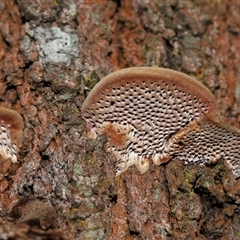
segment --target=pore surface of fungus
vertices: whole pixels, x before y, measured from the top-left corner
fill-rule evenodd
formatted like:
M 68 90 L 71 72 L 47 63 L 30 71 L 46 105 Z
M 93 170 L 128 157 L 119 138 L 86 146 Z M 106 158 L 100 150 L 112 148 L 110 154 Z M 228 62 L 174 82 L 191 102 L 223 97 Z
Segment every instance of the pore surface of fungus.
M 138 67 L 120 70 L 110 74 L 101 80 L 91 91 L 82 106 L 82 115 L 87 125 L 88 137 L 95 138 L 100 134 L 105 134 L 108 140 L 105 146 L 105 150 L 111 153 L 117 158 L 118 162 L 116 170 L 117 176 L 126 170 L 131 166 L 135 164 L 141 174 L 148 170 L 150 160 L 157 165 L 168 161 L 171 156 L 176 156 L 185 162 L 194 162 L 200 164 L 207 164 L 216 162 L 221 157 L 225 157 L 225 153 L 231 143 L 231 138 L 239 142 L 240 138 L 239 134 L 224 128 L 214 120 L 218 118 L 217 105 L 214 96 L 206 87 L 196 80 L 182 73 L 168 69 L 149 67 Z M 237 154 L 233 147 L 228 152 L 227 161 L 231 168 L 235 166 L 233 157 Z M 240 175 L 239 170 L 232 170 L 235 176 Z M 224 152 L 223 146 L 226 147 Z
M 21 116 L 15 111 L 2 107 L 0 107 L 0 155 L 5 159 L 11 159 L 12 162 L 17 162 L 17 153 L 22 144 L 23 130 L 23 120 Z
M 169 149 L 168 154 L 172 156 L 177 156 L 181 160 L 183 160 L 186 164 L 191 162 L 196 163 L 200 165 L 208 165 L 216 163 L 221 157 L 226 161 L 236 179 L 240 177 L 240 161 L 239 163 L 240 150 L 239 146 L 240 140 L 240 135 L 239 130 L 233 128 L 229 126 L 225 126 L 217 119 L 202 119 L 202 121 L 198 122 L 198 128 L 194 128 L 190 129 L 187 133 L 177 140 Z

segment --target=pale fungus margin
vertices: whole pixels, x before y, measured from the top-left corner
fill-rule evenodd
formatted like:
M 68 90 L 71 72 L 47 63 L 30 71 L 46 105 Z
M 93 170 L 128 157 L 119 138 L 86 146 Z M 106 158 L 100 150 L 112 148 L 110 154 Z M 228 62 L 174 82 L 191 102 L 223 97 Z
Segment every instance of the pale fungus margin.
M 82 116 L 86 123 L 87 127 L 88 137 L 95 139 L 98 135 L 105 134 L 107 137 L 107 142 L 104 149 L 115 156 L 118 161 L 116 171 L 116 176 L 127 170 L 130 166 L 135 165 L 141 174 L 145 173 L 148 169 L 150 160 L 152 160 L 155 165 L 159 165 L 168 161 L 172 157 L 177 157 L 185 163 L 196 163 L 202 165 L 215 163 L 218 159 L 223 158 L 225 159 L 236 178 L 240 177 L 239 147 L 240 139 L 240 135 L 238 131 L 229 127 L 223 127 L 223 125 L 219 120 L 217 104 L 215 98 L 208 88 L 195 79 L 187 75 L 173 70 L 154 67 L 134 67 L 116 71 L 110 74 L 97 83 L 87 97 L 82 106 Z
M 17 154 L 19 150 L 22 145 L 23 133 L 23 126 L 24 128 L 23 120 L 20 114 L 13 110 L 7 109 L 9 108 L 0 107 L 0 155 L 5 159 L 9 159 L 14 163 L 18 162 L 17 161 Z

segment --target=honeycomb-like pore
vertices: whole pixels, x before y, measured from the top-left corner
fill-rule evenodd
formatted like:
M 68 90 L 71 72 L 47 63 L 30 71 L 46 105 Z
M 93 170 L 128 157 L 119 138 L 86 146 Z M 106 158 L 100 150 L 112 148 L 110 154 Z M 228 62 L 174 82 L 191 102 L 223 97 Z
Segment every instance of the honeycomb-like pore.
M 211 118 L 217 114 L 217 108 L 215 100 L 210 91 L 203 85 L 196 80 L 184 74 L 169 69 L 145 67 L 139 68 L 131 68 L 120 70 L 110 74 L 99 82 L 91 91 L 82 106 L 82 116 L 86 123 L 89 137 L 95 138 L 100 134 L 105 134 L 108 139 L 105 149 L 116 157 L 118 161 L 116 173 L 118 175 L 125 171 L 131 166 L 135 164 L 139 171 L 142 173 L 147 172 L 150 159 L 157 165 L 169 160 L 170 156 L 168 152 L 171 147 L 178 139 L 172 141 L 172 137 L 182 129 L 189 125 L 192 121 L 199 120 L 205 117 Z
M 167 154 L 174 156 L 185 162 L 185 164 L 191 163 L 195 163 L 201 165 L 208 165 L 216 163 L 222 157 L 227 163 L 233 174 L 235 178 L 240 178 L 240 164 L 239 160 L 240 154 L 240 134 L 238 130 L 229 127 L 223 126 L 223 124 L 213 120 L 205 119 L 200 122 L 198 122 L 198 126 L 194 128 L 189 128 L 189 131 L 188 131 L 174 142 L 168 150 Z
M 0 107 L 0 155 L 5 159 L 10 159 L 13 163 L 17 162 L 17 153 L 22 144 L 23 132 L 23 120 L 21 116 L 15 111 L 2 107 Z

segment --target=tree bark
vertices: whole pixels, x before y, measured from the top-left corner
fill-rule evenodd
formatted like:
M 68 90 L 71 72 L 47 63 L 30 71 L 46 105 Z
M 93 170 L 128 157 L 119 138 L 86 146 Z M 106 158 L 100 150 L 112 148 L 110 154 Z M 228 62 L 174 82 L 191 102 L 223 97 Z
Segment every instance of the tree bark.
M 240 70 L 238 66 L 240 61 L 240 3 L 236 1 L 176 1 L 118 0 L 114 1 L 102 0 L 95 1 L 85 0 L 46 1 L 42 0 L 0 0 L 0 105 L 13 109 L 20 113 L 24 120 L 24 141 L 18 157 L 18 164 L 13 164 L 8 160 L 0 159 L 0 240 L 5 236 L 20 239 L 70 239 L 232 239 L 240 239 L 240 182 L 234 178 L 222 159 L 214 166 L 204 167 L 193 165 L 184 166 L 176 158 L 159 167 L 151 165 L 149 171 L 141 176 L 134 166 L 117 178 L 114 174 L 116 160 L 102 149 L 106 139 L 102 136 L 93 141 L 87 138 L 85 125 L 81 117 L 81 106 L 90 89 L 104 76 L 117 69 L 135 66 L 156 66 L 174 69 L 195 77 L 212 91 L 218 102 L 220 115 L 227 123 L 240 128 Z

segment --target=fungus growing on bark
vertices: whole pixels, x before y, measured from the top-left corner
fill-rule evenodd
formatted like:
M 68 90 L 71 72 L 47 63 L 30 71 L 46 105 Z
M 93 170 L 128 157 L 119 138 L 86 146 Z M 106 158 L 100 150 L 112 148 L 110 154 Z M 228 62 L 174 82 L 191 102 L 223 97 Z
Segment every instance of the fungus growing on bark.
M 240 136 L 233 131 L 224 128 L 216 121 L 218 112 L 216 101 L 210 90 L 196 80 L 182 73 L 168 69 L 149 67 L 138 67 L 120 70 L 110 74 L 101 80 L 91 91 L 82 106 L 82 115 L 87 125 L 88 134 L 90 138 L 95 138 L 100 134 L 105 134 L 108 140 L 105 146 L 105 150 L 111 153 L 117 158 L 118 162 L 115 175 L 119 175 L 131 166 L 135 164 L 140 173 L 145 173 L 149 167 L 149 161 L 152 160 L 154 164 L 159 165 L 168 161 L 170 157 L 177 156 L 186 163 L 191 162 L 195 162 L 199 164 L 206 164 L 215 162 L 221 157 L 227 158 L 227 161 L 232 169 L 238 168 L 233 159 L 232 153 L 236 155 L 236 151 L 228 151 L 222 147 L 230 145 L 231 136 L 240 143 Z M 239 170 L 232 170 L 235 176 L 240 175 Z M 230 164 L 234 164 L 235 168 Z
M 240 178 L 240 163 L 239 159 L 240 155 L 240 150 L 239 146 L 240 142 L 240 134 L 239 130 L 229 126 L 224 125 L 224 123 L 220 122 L 217 118 L 211 119 L 205 118 L 198 122 L 198 129 L 190 129 L 187 134 L 183 135 L 182 138 L 177 141 L 173 144 L 169 150 L 169 155 L 176 156 L 186 164 L 192 162 L 201 165 L 208 165 L 216 163 L 221 157 L 226 161 L 232 172 L 235 178 Z
M 23 120 L 21 116 L 15 111 L 2 107 L 0 107 L 0 155 L 5 159 L 10 159 L 13 163 L 17 162 L 17 153 L 22 144 L 23 131 Z

